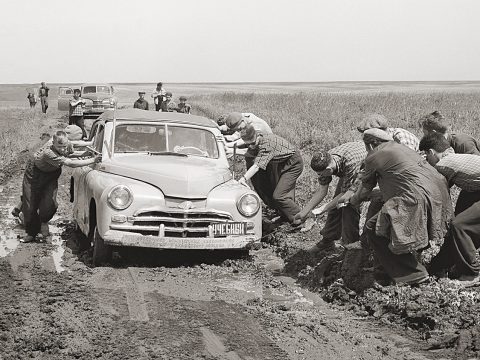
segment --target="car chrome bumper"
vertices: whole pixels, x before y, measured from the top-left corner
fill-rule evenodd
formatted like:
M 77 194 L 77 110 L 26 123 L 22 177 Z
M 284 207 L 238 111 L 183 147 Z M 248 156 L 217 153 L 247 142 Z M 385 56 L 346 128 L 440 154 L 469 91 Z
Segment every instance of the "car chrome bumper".
M 231 236 L 214 238 L 215 237 L 205 237 L 199 238 L 191 237 L 187 238 L 179 237 L 165 237 L 127 233 L 120 231 L 112 230 L 108 230 L 103 237 L 106 244 L 116 246 L 126 246 L 165 249 L 240 249 L 246 249 L 258 241 L 254 235 Z

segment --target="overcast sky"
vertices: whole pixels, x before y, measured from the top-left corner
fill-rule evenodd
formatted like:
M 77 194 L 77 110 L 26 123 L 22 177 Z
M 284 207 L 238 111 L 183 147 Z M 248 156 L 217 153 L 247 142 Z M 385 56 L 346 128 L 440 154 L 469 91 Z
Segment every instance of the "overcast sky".
M 436 80 L 480 80 L 480 20 L 480 0 L 243 0 L 239 1 L 217 0 L 74 0 L 15 1 L 2 1 L 0 20 L 0 83 L 75 82 L 105 81 L 110 82 L 206 82 L 285 81 Z

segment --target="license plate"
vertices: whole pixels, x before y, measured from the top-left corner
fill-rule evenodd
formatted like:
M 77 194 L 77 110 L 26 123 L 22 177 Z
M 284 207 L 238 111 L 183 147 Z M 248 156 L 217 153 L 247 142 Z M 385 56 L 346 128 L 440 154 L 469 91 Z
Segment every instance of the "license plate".
M 214 236 L 218 236 L 239 235 L 245 235 L 246 233 L 246 223 L 240 222 L 231 222 L 227 223 L 216 223 L 211 226 L 213 226 L 213 230 Z

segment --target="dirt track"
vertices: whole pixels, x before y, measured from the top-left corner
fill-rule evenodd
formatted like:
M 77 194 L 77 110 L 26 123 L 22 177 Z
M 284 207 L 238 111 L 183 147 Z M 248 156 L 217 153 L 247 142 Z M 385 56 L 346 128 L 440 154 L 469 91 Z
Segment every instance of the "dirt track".
M 239 258 L 232 254 L 143 251 L 132 252 L 126 256 L 117 255 L 108 267 L 91 268 L 91 253 L 78 251 L 77 244 L 80 235 L 74 231 L 67 191 L 68 171 L 60 179 L 58 216 L 51 222 L 53 235 L 45 243 L 19 244 L 18 239 L 24 232 L 9 214 L 20 193 L 22 170 L 14 169 L 12 178 L 1 185 L 0 228 L 0 359 L 220 359 L 416 359 L 440 357 L 422 350 L 424 346 L 367 317 L 331 307 L 316 294 L 299 287 L 292 278 L 285 276 L 283 260 L 275 254 L 276 246 L 266 244 L 262 250 L 251 251 L 249 257 Z

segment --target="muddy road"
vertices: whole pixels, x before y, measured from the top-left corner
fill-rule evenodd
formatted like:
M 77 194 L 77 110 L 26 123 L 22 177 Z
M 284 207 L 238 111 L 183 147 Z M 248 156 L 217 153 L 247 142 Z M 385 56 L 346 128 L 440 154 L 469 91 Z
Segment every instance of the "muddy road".
M 65 169 L 60 179 L 58 196 L 59 208 L 56 216 L 50 223 L 51 234 L 45 242 L 24 244 L 19 241 L 24 235 L 24 229 L 10 213 L 20 196 L 24 162 L 19 160 L 0 184 L 0 360 L 33 359 L 308 359 L 409 359 L 441 358 L 441 353 L 429 352 L 422 341 L 409 333 L 385 324 L 363 312 L 354 312 L 328 304 L 318 294 L 298 285 L 297 280 L 287 275 L 279 243 L 264 243 L 263 248 L 246 254 L 228 253 L 132 250 L 115 253 L 112 262 L 104 267 L 92 267 L 91 250 L 80 251 L 78 246 L 82 236 L 76 230 L 72 221 L 68 190 L 69 171 Z M 282 233 L 280 237 L 287 240 L 295 234 Z M 51 119 L 54 125 L 63 119 Z

